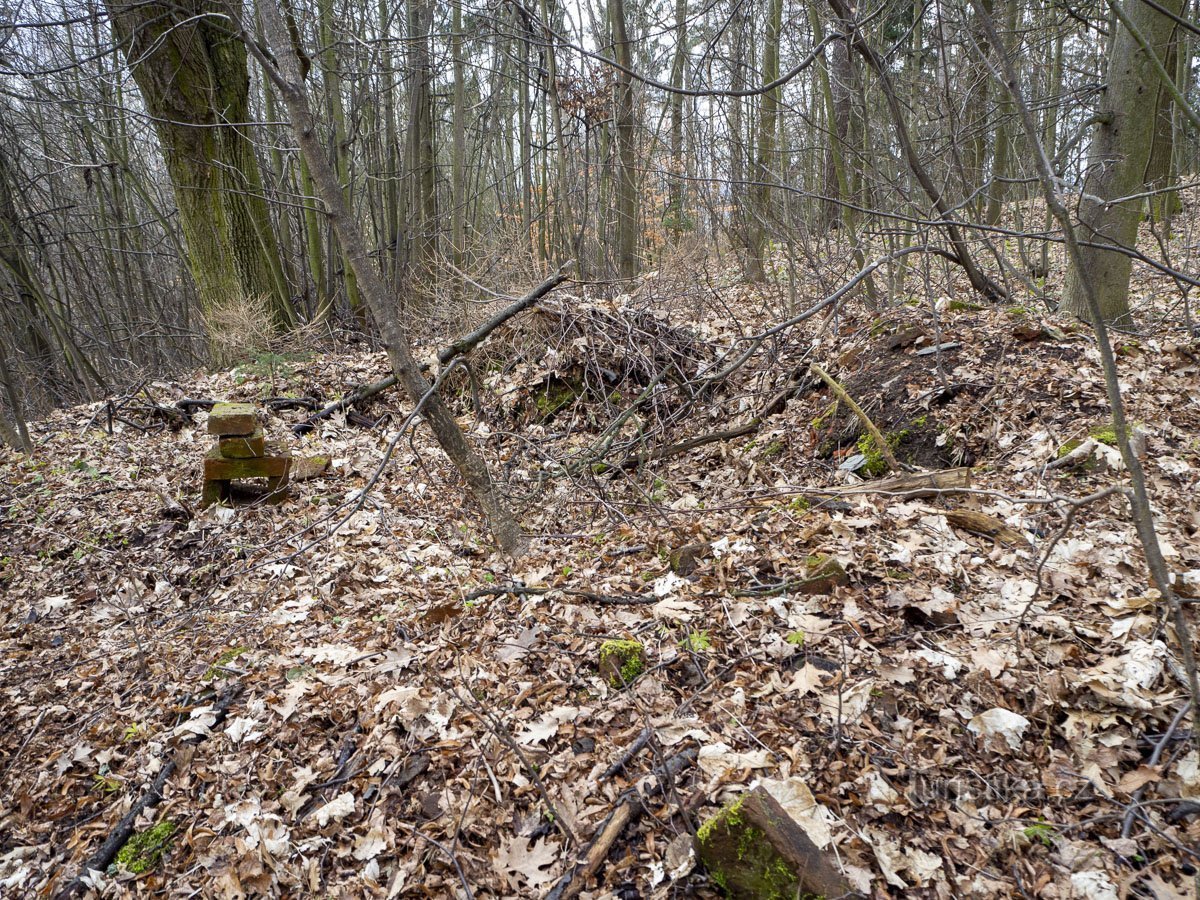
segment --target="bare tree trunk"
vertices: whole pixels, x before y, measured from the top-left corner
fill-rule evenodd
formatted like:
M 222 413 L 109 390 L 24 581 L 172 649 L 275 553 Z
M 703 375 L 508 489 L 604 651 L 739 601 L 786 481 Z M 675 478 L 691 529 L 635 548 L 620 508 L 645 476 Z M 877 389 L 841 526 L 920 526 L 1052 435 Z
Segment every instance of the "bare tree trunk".
M 1006 295 L 1004 290 L 990 279 L 978 266 L 971 254 L 961 230 L 951 219 L 951 208 L 923 163 L 912 141 L 892 78 L 887 67 L 867 41 L 859 27 L 853 26 L 851 33 L 851 41 L 855 49 L 875 73 L 881 85 L 891 116 L 896 137 L 902 153 L 912 173 L 943 219 L 942 225 L 953 249 L 954 257 L 966 274 L 973 287 L 981 294 L 991 300 L 1002 300 Z M 846 24 L 854 22 L 853 14 L 847 0 L 828 0 L 836 15 Z
M 413 357 L 408 335 L 399 318 L 395 297 L 390 296 L 371 258 L 360 230 L 352 217 L 343 192 L 320 142 L 296 57 L 275 0 L 260 0 L 258 6 L 266 39 L 274 55 L 274 64 L 251 43 L 250 47 L 280 91 L 302 154 L 307 159 L 316 190 L 321 198 L 349 265 L 355 272 L 362 295 L 378 325 L 395 375 L 414 403 L 424 402 L 423 411 L 438 441 L 461 474 L 470 493 L 481 506 L 498 546 L 514 557 L 524 553 L 527 543 L 512 513 L 492 481 L 485 462 L 472 448 L 439 393 L 433 391 Z
M 767 249 L 768 226 L 774 219 L 771 201 L 771 184 L 777 180 L 775 173 L 776 135 L 780 88 L 765 92 L 761 97 L 758 125 L 757 154 L 754 176 L 754 201 L 751 212 L 750 249 L 751 262 L 749 273 L 752 279 L 760 281 L 765 279 L 765 260 Z M 763 55 L 762 80 L 766 85 L 779 78 L 779 56 L 782 22 L 783 0 L 769 0 Z
M 638 232 L 638 208 L 633 84 L 629 72 L 632 68 L 632 52 L 627 30 L 624 0 L 607 0 L 614 45 L 614 58 L 623 69 L 615 73 L 614 98 L 618 155 L 616 197 L 618 260 L 618 270 L 622 278 L 634 278 L 639 268 L 637 254 Z
M 1124 23 L 1116 24 L 1101 110 L 1104 116 L 1093 135 L 1079 208 L 1081 265 L 1088 274 L 1102 315 L 1107 322 L 1127 322 L 1130 313 L 1128 292 L 1132 263 L 1127 253 L 1105 249 L 1104 245 L 1134 249 L 1144 201 L 1140 198 L 1108 202 L 1139 193 L 1146 181 L 1162 87 L 1153 60 Z M 1176 24 L 1166 15 L 1137 0 L 1119 7 L 1130 23 L 1141 33 L 1160 61 L 1164 58 Z M 1070 266 L 1064 289 L 1063 309 L 1087 321 L 1093 319 L 1078 268 Z M 1182 11 L 1182 0 L 1162 0 L 1160 5 L 1176 16 Z

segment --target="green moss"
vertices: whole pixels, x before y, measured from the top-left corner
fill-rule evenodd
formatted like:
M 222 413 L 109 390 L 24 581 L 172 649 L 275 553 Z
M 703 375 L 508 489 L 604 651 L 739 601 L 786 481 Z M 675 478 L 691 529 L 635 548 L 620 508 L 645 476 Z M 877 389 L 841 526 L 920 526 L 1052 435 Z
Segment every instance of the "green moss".
M 1030 310 L 1023 306 L 1015 305 L 1007 308 L 1006 313 L 1013 318 L 1021 318 L 1030 314 Z
M 838 410 L 839 404 L 839 400 L 833 400 L 826 408 L 823 412 L 811 421 L 811 427 L 815 430 L 822 430 L 829 422 L 831 417 L 835 416 Z
M 811 502 L 807 497 L 799 496 L 792 499 L 788 505 L 788 509 L 793 512 L 807 512 L 811 507 Z
M 949 311 L 980 311 L 986 307 L 965 301 L 955 300 L 949 303 L 947 307 Z
M 760 455 L 760 459 L 769 459 L 781 454 L 785 446 L 783 440 L 774 440 L 764 448 Z
M 209 680 L 218 676 L 220 668 L 228 665 L 245 653 L 249 652 L 251 648 L 244 646 L 237 646 L 225 651 L 219 655 L 217 659 L 205 674 L 204 680 Z
M 611 686 L 620 687 L 630 684 L 645 671 L 644 646 L 639 641 L 618 639 L 606 641 L 600 648 L 600 662 L 602 669 L 609 669 L 611 674 L 607 677 Z
M 874 438 L 868 433 L 864 433 L 859 438 L 856 445 L 859 452 L 866 458 L 861 471 L 873 477 L 884 474 L 889 468 L 888 463 L 883 453 L 876 445 Z M 885 434 L 884 438 L 889 449 L 895 454 L 896 449 L 911 436 L 911 432 L 908 428 Z
M 156 867 L 169 846 L 176 827 L 174 823 L 168 820 L 164 820 L 148 830 L 132 835 L 117 853 L 116 862 L 119 867 L 133 874 L 141 874 Z
M 762 831 L 743 822 L 742 808 L 746 795 L 742 795 L 702 824 L 697 833 L 699 855 L 708 868 L 710 879 L 727 894 L 733 894 L 735 881 L 739 895 L 771 900 L 794 900 L 797 896 L 797 874 L 771 845 Z M 717 861 L 722 858 L 728 859 L 728 849 L 724 853 L 712 852 L 715 842 L 723 842 L 732 837 L 736 840 L 735 849 L 738 868 L 736 876 L 724 870 Z M 816 900 L 812 895 L 804 894 L 810 900 Z
M 1080 446 L 1082 441 L 1078 439 L 1072 439 L 1061 445 L 1056 454 L 1056 459 L 1060 459 L 1068 455 Z
M 566 380 L 553 379 L 548 382 L 543 390 L 538 393 L 535 399 L 535 405 L 538 415 L 544 419 L 548 419 L 573 402 L 579 395 L 579 389 Z
M 873 322 L 869 330 L 869 336 L 873 338 L 881 335 L 889 331 L 893 324 L 892 320 L 883 318 L 879 318 Z

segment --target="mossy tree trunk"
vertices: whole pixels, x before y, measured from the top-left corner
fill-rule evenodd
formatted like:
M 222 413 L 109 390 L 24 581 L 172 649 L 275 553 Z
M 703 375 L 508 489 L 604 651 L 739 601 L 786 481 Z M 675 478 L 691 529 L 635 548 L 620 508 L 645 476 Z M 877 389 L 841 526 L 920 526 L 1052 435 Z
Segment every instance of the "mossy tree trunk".
M 1128 253 L 1106 249 L 1104 245 L 1134 249 L 1145 200 L 1130 195 L 1139 194 L 1146 182 L 1163 88 L 1152 59 L 1125 25 L 1116 24 L 1107 70 L 1106 87 L 1100 110 L 1106 117 L 1094 132 L 1079 206 L 1081 266 L 1087 271 L 1105 321 L 1118 323 L 1129 320 L 1129 286 L 1132 262 Z M 1126 18 L 1145 39 L 1160 61 L 1164 59 L 1176 26 L 1172 19 L 1138 0 L 1129 0 L 1121 5 Z M 1075 266 L 1068 269 L 1062 308 L 1086 321 L 1091 319 L 1087 297 Z M 1181 13 L 1182 0 L 1162 0 L 1161 6 L 1175 16 Z
M 188 253 L 188 262 L 204 305 L 208 310 L 249 297 L 267 297 L 276 325 L 285 328 L 295 323 L 253 146 L 247 134 L 249 115 L 249 80 L 245 48 L 227 24 L 227 8 L 199 0 L 178 3 L 106 1 L 112 24 L 157 132 L 173 189 Z

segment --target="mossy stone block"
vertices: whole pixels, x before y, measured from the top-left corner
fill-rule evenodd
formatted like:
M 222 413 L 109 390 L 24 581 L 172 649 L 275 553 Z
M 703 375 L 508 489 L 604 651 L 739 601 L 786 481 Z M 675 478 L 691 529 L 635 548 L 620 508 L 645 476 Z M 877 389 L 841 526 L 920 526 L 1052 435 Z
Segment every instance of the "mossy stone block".
M 291 463 L 290 453 L 282 452 L 274 452 L 263 457 L 248 459 L 231 459 L 222 455 L 220 447 L 214 447 L 204 459 L 204 477 L 206 481 L 228 481 L 252 478 L 285 478 L 289 474 Z
M 216 403 L 210 413 L 208 421 L 208 433 L 219 435 L 251 435 L 259 425 L 254 405 L 247 403 Z
M 797 898 L 831 898 L 858 897 L 835 866 L 812 841 L 804 831 L 764 789 L 760 787 L 743 795 L 706 821 L 697 832 L 697 853 L 714 883 L 735 900 L 793 900 Z
M 631 640 L 607 640 L 601 646 L 599 652 L 599 674 L 611 687 L 621 688 L 633 683 L 645 670 L 646 665 L 644 646 L 637 641 Z
M 239 459 L 259 458 L 265 456 L 266 445 L 264 430 L 260 425 L 250 435 L 223 435 L 218 442 L 221 455 L 226 458 Z

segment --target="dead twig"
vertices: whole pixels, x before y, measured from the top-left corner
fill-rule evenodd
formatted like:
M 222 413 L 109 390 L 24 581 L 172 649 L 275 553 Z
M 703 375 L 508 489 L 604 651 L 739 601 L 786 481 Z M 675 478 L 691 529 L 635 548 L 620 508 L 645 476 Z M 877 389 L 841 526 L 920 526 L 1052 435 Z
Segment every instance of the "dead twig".
M 574 866 L 565 873 L 546 896 L 546 900 L 567 900 L 578 896 L 607 857 L 614 843 L 625 829 L 645 812 L 645 801 L 664 791 L 680 773 L 695 763 L 697 750 L 689 749 L 667 759 L 664 764 L 653 771 L 650 776 L 655 780 L 643 796 L 636 785 L 622 792 L 613 808 L 597 830 L 596 836 Z

